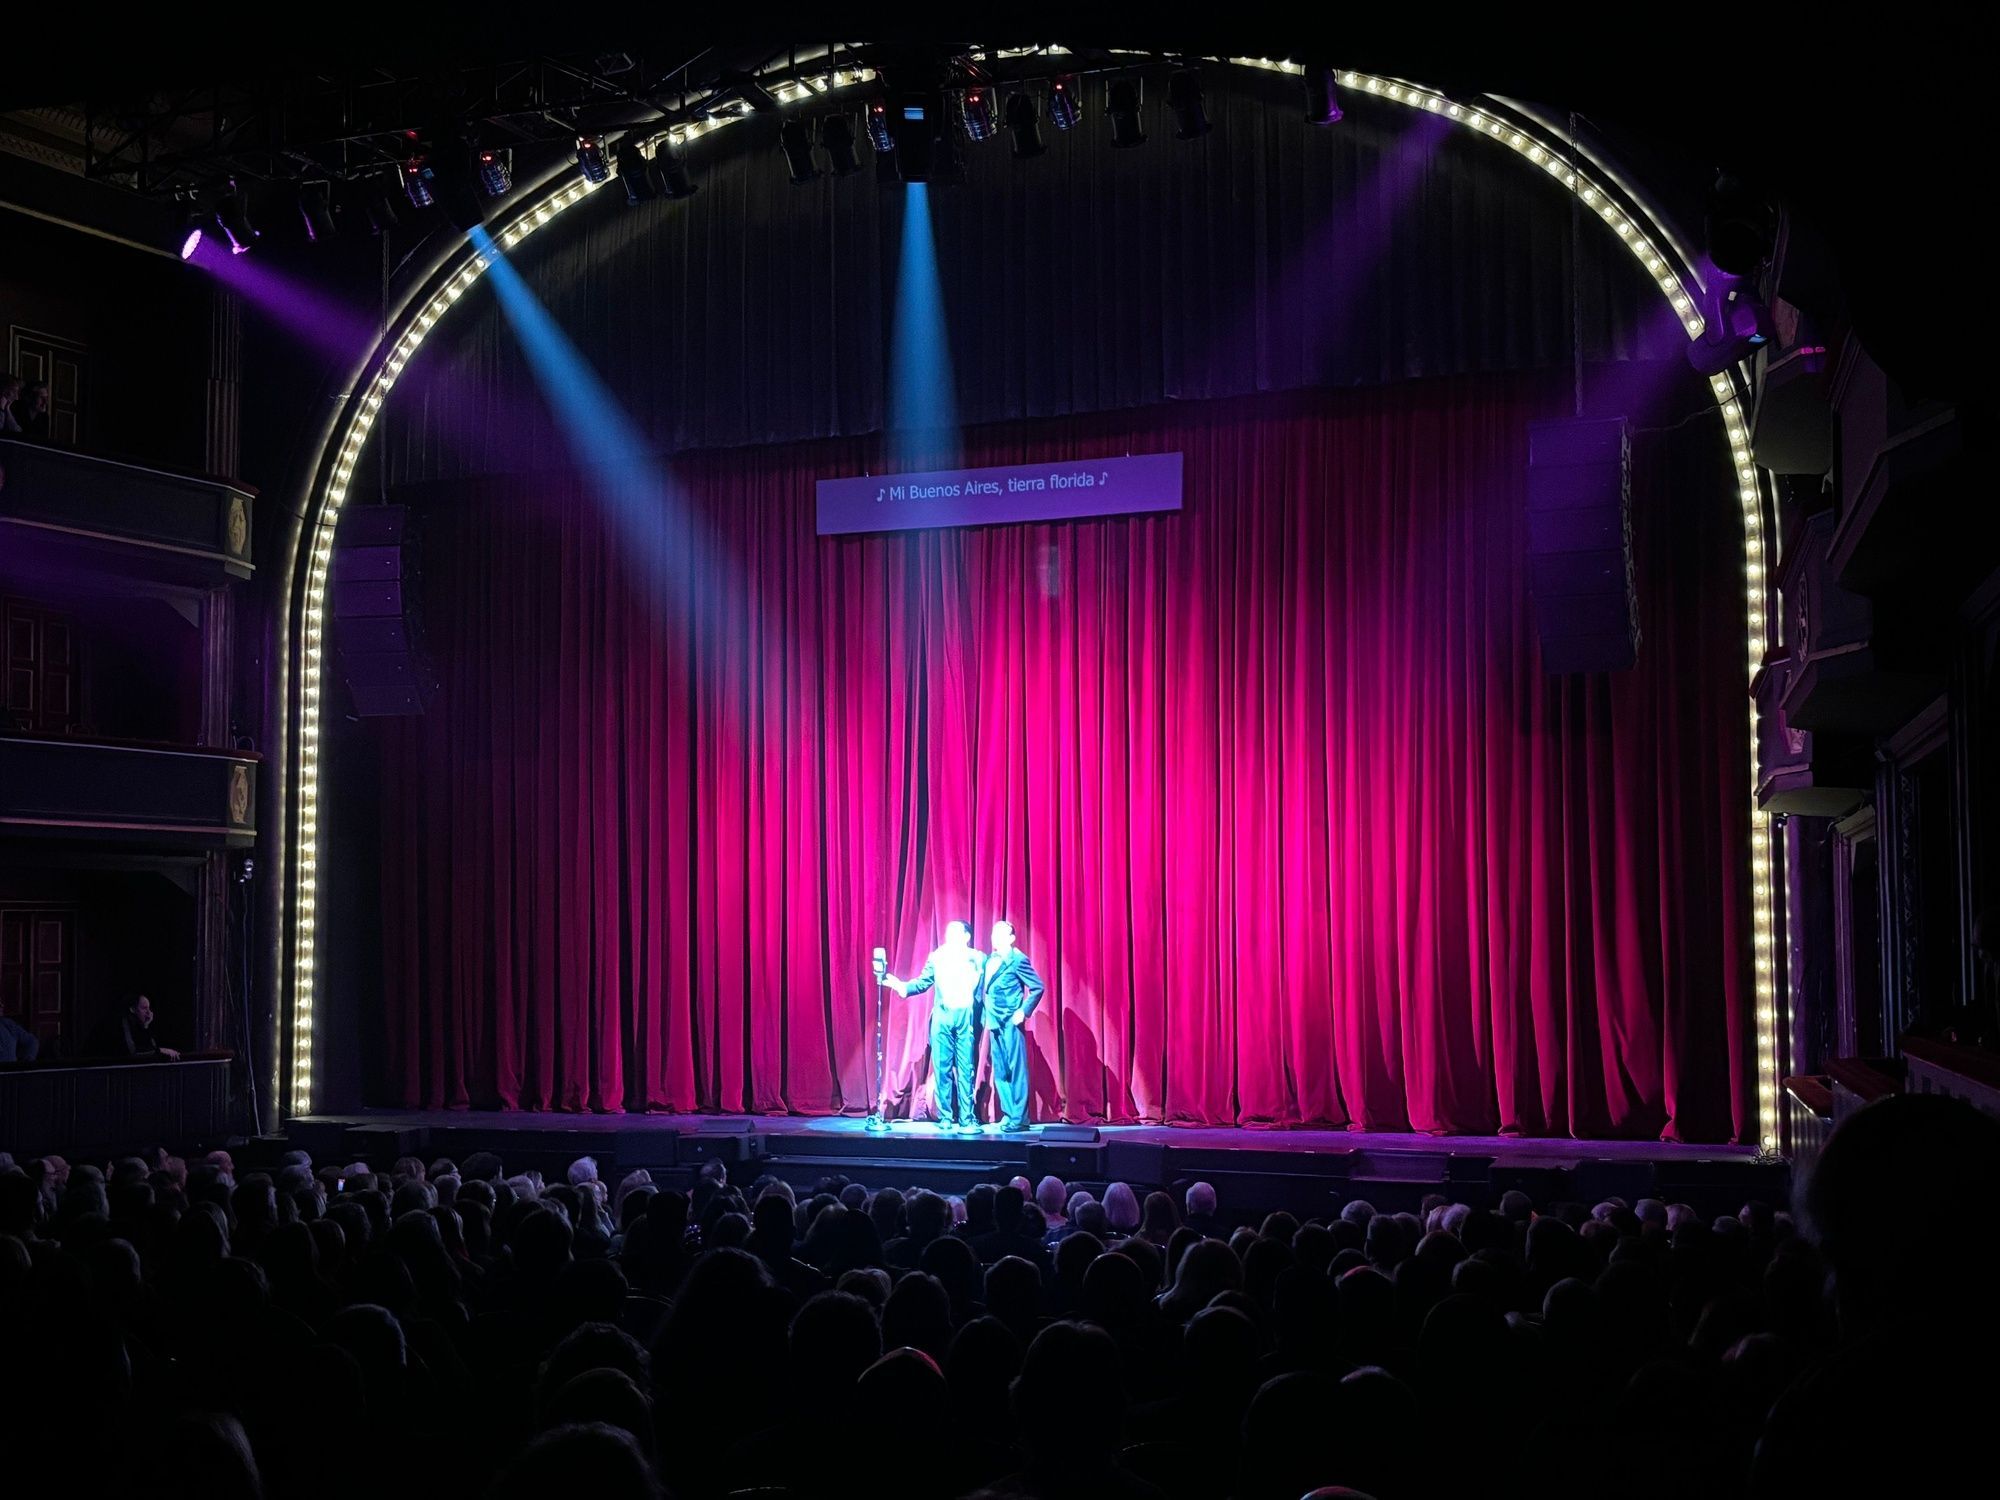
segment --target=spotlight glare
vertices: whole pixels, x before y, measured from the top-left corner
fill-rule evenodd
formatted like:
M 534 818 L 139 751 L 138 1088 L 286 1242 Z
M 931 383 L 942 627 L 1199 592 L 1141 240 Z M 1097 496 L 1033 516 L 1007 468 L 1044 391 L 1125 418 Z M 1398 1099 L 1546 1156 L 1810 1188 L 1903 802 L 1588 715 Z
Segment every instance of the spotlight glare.
M 174 243 L 180 260 L 188 261 L 197 253 L 203 241 L 207 226 L 214 220 L 196 208 L 190 207 L 181 217 L 175 234 Z
M 1326 63 L 1309 61 L 1304 66 L 1303 77 L 1305 92 L 1305 117 L 1308 123 L 1320 126 L 1332 125 L 1344 118 L 1336 90 L 1334 70 Z
M 1059 131 L 1068 132 L 1076 127 L 1081 117 L 1081 105 L 1080 98 L 1074 79 L 1068 75 L 1056 77 L 1051 83 L 1049 99 L 1049 113 L 1051 121 Z
M 1141 117 L 1143 102 L 1142 86 L 1138 78 L 1126 77 L 1111 81 L 1107 94 L 1107 111 L 1111 128 L 1111 145 L 1115 148 L 1131 148 L 1145 144 L 1147 139 Z
M 1012 153 L 1015 159 L 1029 159 L 1045 153 L 1046 147 L 1041 127 L 1039 102 L 1036 96 L 1023 89 L 1009 99 L 1005 114 L 1007 127 L 1012 139 Z
M 584 180 L 594 185 L 608 180 L 612 173 L 611 163 L 605 152 L 602 138 L 594 135 L 582 135 L 577 138 L 575 153 L 580 173 Z
M 1169 78 L 1167 90 L 1167 104 L 1176 121 L 1176 138 L 1184 141 L 1195 139 L 1208 133 L 1212 127 L 1205 111 L 1204 96 L 1198 71 L 1189 68 L 1175 71 Z
M 786 121 L 780 132 L 780 146 L 785 159 L 791 182 L 795 185 L 804 185 L 816 179 L 820 174 L 814 155 L 812 132 L 808 123 L 800 118 Z

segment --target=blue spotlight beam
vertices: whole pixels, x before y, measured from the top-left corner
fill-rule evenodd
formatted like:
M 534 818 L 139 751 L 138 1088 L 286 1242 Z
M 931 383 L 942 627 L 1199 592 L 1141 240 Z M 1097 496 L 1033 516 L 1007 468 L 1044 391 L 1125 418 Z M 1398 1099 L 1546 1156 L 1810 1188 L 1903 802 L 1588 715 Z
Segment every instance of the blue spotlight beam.
M 953 368 L 926 183 L 907 185 L 892 338 L 888 451 L 890 472 L 916 472 L 954 467 L 961 458 Z
M 563 331 L 483 227 L 473 227 L 467 235 L 484 264 L 499 307 L 528 359 L 529 367 L 557 419 L 565 443 L 593 493 L 650 581 L 722 579 L 726 562 L 701 521 L 675 491 L 661 461 L 608 386 Z M 686 551 L 676 558 L 671 538 L 685 539 Z

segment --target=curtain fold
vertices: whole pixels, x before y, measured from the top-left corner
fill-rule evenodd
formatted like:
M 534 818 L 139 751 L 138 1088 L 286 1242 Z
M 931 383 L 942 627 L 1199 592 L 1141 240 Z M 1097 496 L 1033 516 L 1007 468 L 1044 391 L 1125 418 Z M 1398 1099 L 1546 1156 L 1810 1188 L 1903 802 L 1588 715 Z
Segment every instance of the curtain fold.
M 950 918 L 1011 918 L 1051 989 L 1029 1037 L 1037 1118 L 1722 1140 L 1751 1134 L 1742 595 L 1739 533 L 1716 434 L 1703 424 L 1635 438 L 1634 525 L 1646 644 L 1634 671 L 1568 679 L 1542 675 L 1525 584 L 1525 423 L 1567 411 L 1566 391 L 1532 377 L 1462 377 L 1349 393 L 1311 392 L 971 430 L 969 464 L 1181 450 L 1187 502 L 1182 514 L 829 539 L 814 535 L 812 480 L 878 465 L 877 444 L 853 439 L 686 457 L 672 465 L 667 501 L 635 515 L 608 505 L 586 474 L 518 476 L 403 491 L 427 512 L 431 635 L 445 685 L 427 717 L 381 725 L 388 1068 L 380 1098 L 409 1106 L 866 1112 L 875 1100 L 871 947 L 911 974 Z M 890 1108 L 923 1113 L 924 1002 L 886 998 Z

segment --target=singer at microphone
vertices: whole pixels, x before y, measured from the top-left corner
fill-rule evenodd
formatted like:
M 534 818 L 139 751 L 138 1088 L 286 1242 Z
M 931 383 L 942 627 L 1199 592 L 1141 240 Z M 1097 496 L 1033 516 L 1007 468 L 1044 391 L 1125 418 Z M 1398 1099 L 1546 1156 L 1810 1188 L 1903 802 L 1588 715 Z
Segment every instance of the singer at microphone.
M 956 920 L 948 923 L 943 943 L 932 952 L 919 976 L 907 981 L 886 973 L 882 981 L 899 995 L 908 996 L 935 990 L 930 1021 L 933 1095 L 942 1134 L 978 1133 L 973 1104 L 976 1039 L 976 1002 L 984 965 L 984 956 L 971 948 L 968 923 Z

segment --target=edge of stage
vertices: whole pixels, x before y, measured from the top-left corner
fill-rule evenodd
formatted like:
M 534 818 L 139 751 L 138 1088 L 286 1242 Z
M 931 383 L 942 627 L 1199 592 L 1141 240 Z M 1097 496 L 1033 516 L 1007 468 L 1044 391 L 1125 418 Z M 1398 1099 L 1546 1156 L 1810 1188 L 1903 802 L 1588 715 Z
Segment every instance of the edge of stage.
M 296 1117 L 285 1125 L 285 1139 L 321 1161 L 365 1159 L 379 1166 L 403 1154 L 458 1157 L 479 1149 L 497 1151 L 509 1171 L 536 1169 L 554 1181 L 576 1156 L 591 1154 L 607 1181 L 643 1166 L 660 1183 L 686 1186 L 706 1161 L 721 1160 L 739 1181 L 769 1173 L 800 1189 L 836 1173 L 869 1184 L 961 1192 L 978 1183 L 1050 1174 L 1084 1187 L 1121 1179 L 1142 1190 L 1208 1180 L 1233 1212 L 1330 1210 L 1359 1197 L 1389 1211 L 1413 1208 L 1430 1192 L 1489 1207 L 1508 1189 L 1525 1190 L 1536 1203 L 1650 1197 L 1689 1203 L 1705 1213 L 1732 1213 L 1751 1197 L 1781 1206 L 1789 1201 L 1790 1167 L 1742 1147 L 1629 1140 L 1453 1136 L 1315 1129 L 1045 1124 L 1020 1133 L 947 1134 L 930 1122 L 895 1121 L 884 1131 L 870 1131 L 866 1120 L 842 1117 L 427 1110 L 363 1110 Z

